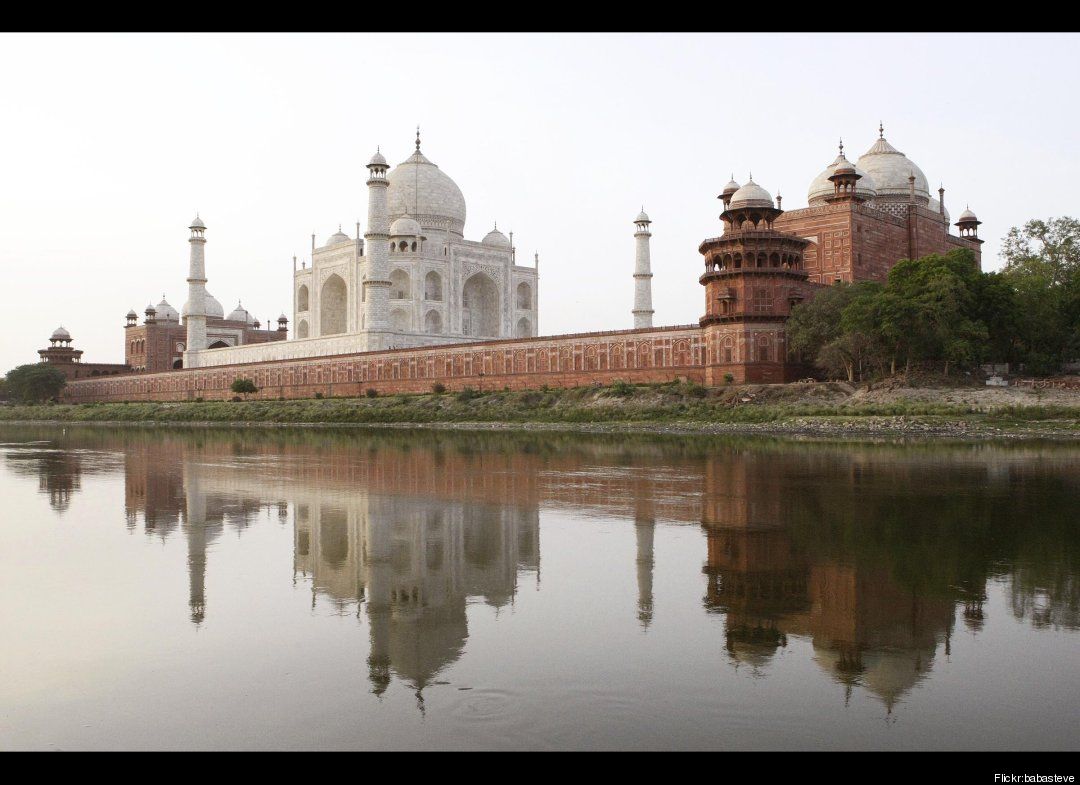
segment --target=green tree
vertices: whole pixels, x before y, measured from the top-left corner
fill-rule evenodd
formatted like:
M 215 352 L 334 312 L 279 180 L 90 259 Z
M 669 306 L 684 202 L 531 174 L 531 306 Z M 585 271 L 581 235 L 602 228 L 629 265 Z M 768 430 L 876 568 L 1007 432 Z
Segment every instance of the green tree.
M 824 347 L 840 337 L 840 317 L 843 310 L 850 300 L 853 292 L 851 284 L 843 282 L 819 292 L 813 298 L 794 307 L 786 326 L 786 337 L 789 351 L 795 356 L 815 363 Z
M 967 249 L 956 249 L 944 255 L 933 254 L 915 260 L 903 259 L 890 270 L 886 287 L 887 296 L 882 313 L 881 330 L 886 341 L 894 347 L 897 356 L 902 355 L 909 366 L 912 361 L 943 361 L 946 374 L 951 365 L 972 363 L 978 359 L 981 347 L 988 337 L 986 325 L 978 318 L 976 292 L 980 275 L 972 252 Z
M 55 399 L 66 385 L 66 377 L 61 371 L 43 362 L 18 366 L 7 373 L 5 379 L 5 385 L 8 397 L 12 400 L 23 403 L 33 404 Z
M 979 362 L 1001 362 L 1014 363 L 1022 360 L 1022 344 L 1020 340 L 1020 324 L 1022 316 L 1016 289 L 1005 275 L 998 272 L 985 273 L 977 279 L 975 290 L 975 315 L 987 328 L 987 341 L 981 346 Z
M 255 393 L 259 391 L 251 379 L 241 377 L 234 380 L 230 387 L 232 392 L 243 395 L 246 400 L 248 394 Z
M 1039 374 L 1057 371 L 1062 362 L 1080 357 L 1080 221 L 1069 216 L 1045 220 L 1032 220 L 1019 227 L 1013 227 L 1002 241 L 1001 256 L 1005 263 L 1002 275 L 1016 290 L 1018 335 L 1028 369 Z

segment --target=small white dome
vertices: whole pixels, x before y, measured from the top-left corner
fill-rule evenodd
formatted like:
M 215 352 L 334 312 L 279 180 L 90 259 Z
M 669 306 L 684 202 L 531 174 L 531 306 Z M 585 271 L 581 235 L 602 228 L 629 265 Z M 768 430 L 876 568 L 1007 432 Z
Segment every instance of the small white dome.
M 413 237 L 417 237 L 421 235 L 421 228 L 419 223 L 407 214 L 395 220 L 391 225 L 390 230 L 390 236 Z
M 288 322 L 288 319 L 284 313 L 281 313 L 276 321 L 281 322 Z
M 127 318 L 137 318 L 137 314 L 132 308 L 126 315 Z
M 238 302 L 237 307 L 229 315 L 227 319 L 231 321 L 239 321 L 248 324 L 254 324 L 255 320 L 253 316 Z
M 344 233 L 339 229 L 335 234 L 331 235 L 323 247 L 328 247 L 338 245 L 350 241 L 350 238 Z
M 808 203 L 812 206 L 824 203 L 824 198 L 834 193 L 835 189 L 833 182 L 828 179 L 843 162 L 852 167 L 860 177 L 856 183 L 856 194 L 872 200 L 876 195 L 876 187 L 874 179 L 856 165 L 852 165 L 843 155 L 839 155 L 835 160 L 812 181 L 808 191 Z
M 157 304 L 156 309 L 157 319 L 160 321 L 179 321 L 181 315 L 164 298 Z
M 51 334 L 50 340 L 57 341 L 71 341 L 71 334 L 62 326 L 60 326 Z
M 959 216 L 958 222 L 977 222 L 978 220 L 976 214 L 967 207 Z
M 505 235 L 496 228 L 495 228 L 482 238 L 482 243 L 486 245 L 504 248 L 510 248 L 510 241 Z
M 651 223 L 648 215 L 642 210 L 635 219 L 634 223 Z
M 769 193 L 759 185 L 755 183 L 751 179 L 748 183 L 740 187 L 734 194 L 731 199 L 730 208 L 743 207 L 766 207 L 770 208 L 774 207 L 773 199 Z
M 194 229 L 198 228 L 200 229 L 204 229 L 207 227 L 197 214 L 189 226 L 190 229 Z
M 732 178 L 725 186 L 722 192 L 722 195 L 726 195 L 733 194 L 741 187 L 739 183 Z
M 931 197 L 928 202 L 927 207 L 931 211 L 937 213 L 942 209 L 938 199 Z M 951 222 L 950 214 L 947 208 L 944 211 L 944 217 L 947 222 Z
M 224 309 L 220 302 L 215 298 L 208 291 L 204 291 L 204 301 L 205 317 L 221 319 L 224 318 Z M 185 302 L 181 311 L 183 316 L 187 317 L 190 312 L 189 302 Z
M 368 166 L 388 166 L 387 161 L 385 157 L 378 151 L 374 154 L 369 162 Z

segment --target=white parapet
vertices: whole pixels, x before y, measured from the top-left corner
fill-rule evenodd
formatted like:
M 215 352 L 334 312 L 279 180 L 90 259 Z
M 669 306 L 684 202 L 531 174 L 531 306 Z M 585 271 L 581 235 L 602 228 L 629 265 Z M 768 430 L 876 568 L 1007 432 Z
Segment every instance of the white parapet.
M 384 335 L 385 346 L 371 347 L 369 334 L 363 333 L 342 334 L 330 336 L 262 343 L 185 352 L 185 368 L 203 368 L 287 360 L 311 359 L 332 356 L 353 354 L 382 349 L 399 349 L 419 347 L 473 343 L 479 339 L 459 338 L 443 335 L 422 335 L 386 331 Z

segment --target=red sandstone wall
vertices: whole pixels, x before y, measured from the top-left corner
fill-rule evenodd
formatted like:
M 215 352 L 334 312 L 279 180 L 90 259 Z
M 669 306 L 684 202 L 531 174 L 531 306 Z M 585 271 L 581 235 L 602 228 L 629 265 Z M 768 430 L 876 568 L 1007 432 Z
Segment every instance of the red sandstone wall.
M 884 282 L 891 267 L 902 258 L 917 258 L 933 253 L 945 253 L 955 248 L 970 248 L 981 261 L 979 245 L 947 233 L 940 215 L 925 208 L 917 208 L 909 229 L 908 221 L 865 206 L 842 203 L 787 211 L 774 222 L 775 229 L 814 239 L 815 244 L 808 247 L 804 254 L 804 266 L 813 282 L 830 285 L 838 279 L 845 281 L 878 280 Z
M 326 396 L 360 396 L 370 387 L 382 393 L 430 392 L 433 384 L 440 383 L 452 391 L 470 387 L 481 389 L 568 387 L 597 383 L 607 384 L 619 379 L 635 382 L 666 382 L 682 377 L 702 384 L 705 380 L 703 335 L 699 327 L 689 326 L 496 341 L 473 344 L 434 347 L 174 371 L 74 382 L 65 389 L 64 398 L 71 402 L 160 400 L 227 399 L 234 395 L 228 388 L 237 377 L 251 378 L 259 389 L 258 398 L 309 398 L 318 392 Z

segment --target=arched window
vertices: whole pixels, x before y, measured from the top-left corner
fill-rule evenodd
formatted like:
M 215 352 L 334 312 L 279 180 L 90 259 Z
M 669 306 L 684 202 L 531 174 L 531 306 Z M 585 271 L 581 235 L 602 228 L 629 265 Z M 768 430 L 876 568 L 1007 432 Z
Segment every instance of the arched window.
M 517 308 L 524 310 L 532 310 L 532 297 L 531 288 L 528 283 L 522 282 L 517 287 L 516 293 L 517 299 Z
M 530 322 L 527 318 L 523 317 L 518 320 L 515 329 L 515 337 L 523 338 L 524 337 L 531 337 L 531 326 Z
M 441 276 L 436 271 L 429 271 L 425 277 L 424 294 L 424 299 L 431 301 L 442 301 L 443 297 Z
M 298 311 L 304 312 L 309 310 L 309 290 L 307 286 L 302 284 L 298 289 L 297 300 L 297 307 Z
M 408 244 L 405 240 L 400 241 L 400 242 L 398 247 L 400 251 L 404 252 L 407 248 Z
M 438 334 L 442 333 L 442 318 L 440 313 L 436 310 L 431 310 L 426 313 L 424 329 L 426 333 L 433 334 Z

